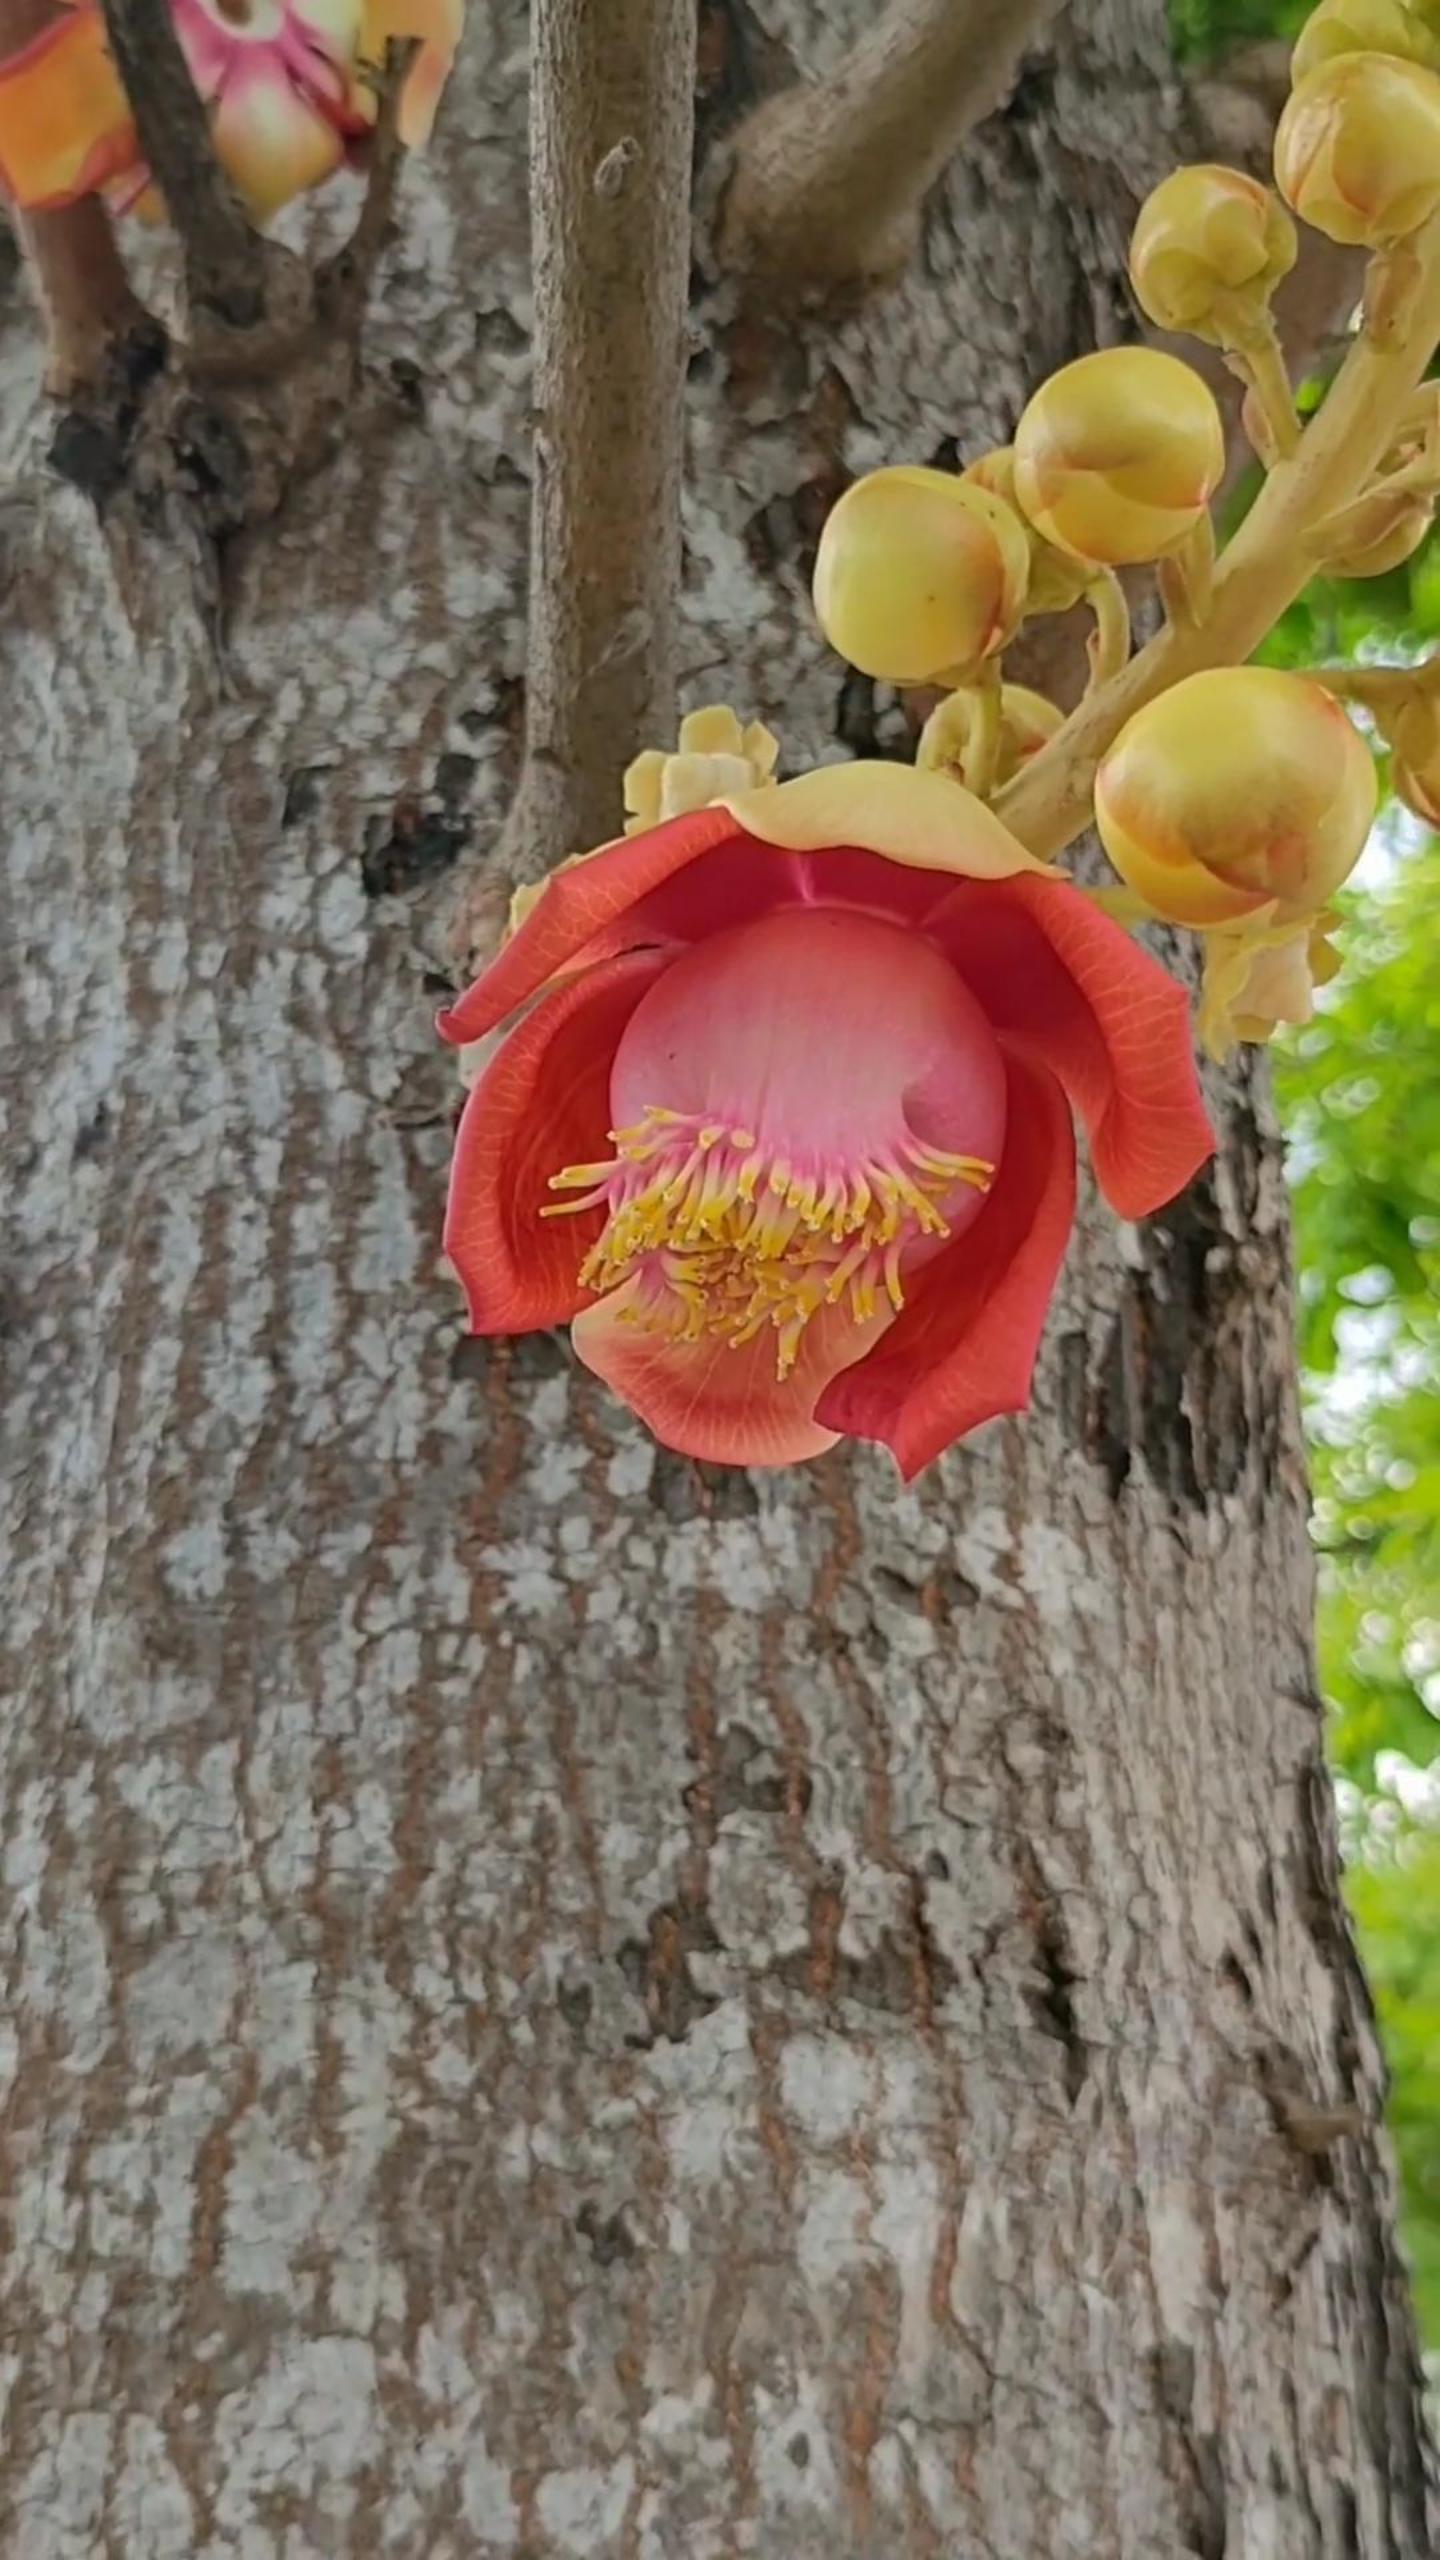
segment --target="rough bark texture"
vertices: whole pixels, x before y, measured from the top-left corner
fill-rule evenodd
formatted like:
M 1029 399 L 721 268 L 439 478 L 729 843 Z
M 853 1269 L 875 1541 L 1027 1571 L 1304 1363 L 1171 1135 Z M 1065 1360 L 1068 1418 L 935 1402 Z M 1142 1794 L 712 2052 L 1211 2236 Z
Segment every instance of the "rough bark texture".
M 1087 1216 L 1051 1327 L 1033 1416 L 994 1427 L 907 1493 L 881 1457 L 844 1454 L 780 1480 L 711 1475 L 656 1452 L 555 1341 L 468 1346 L 436 1246 L 455 1074 L 429 1033 L 460 862 L 490 842 L 517 765 L 529 456 L 523 7 L 477 8 L 434 158 L 412 173 L 345 453 L 224 559 L 222 638 L 192 551 L 46 476 L 38 329 L 12 281 L 0 365 L 13 482 L 3 504 L 5 1254 L 4 2136 L 12 2234 L 3 2325 L 5 2548 L 23 2560 L 302 2560 L 315 2553 L 647 2560 L 1420 2560 L 1432 2544 L 1413 2337 L 1394 2248 L 1374 2027 L 1340 1910 L 1316 1705 L 1284 1198 L 1269 1104 L 1246 1072 L 1216 1093 L 1225 1142 L 1215 1175 L 1142 1233 Z M 922 259 L 893 294 L 831 333 L 743 321 L 701 281 L 691 391 L 684 695 L 772 718 L 794 760 L 898 737 L 895 710 L 826 657 L 802 604 L 815 527 L 847 471 L 997 439 L 1041 370 L 1124 323 L 1119 264 L 1131 207 L 1184 130 L 1156 7 L 1104 0 L 1075 14 L 929 206 Z M 859 31 L 865 0 L 750 0 L 702 22 L 707 138 L 799 63 L 823 72 Z

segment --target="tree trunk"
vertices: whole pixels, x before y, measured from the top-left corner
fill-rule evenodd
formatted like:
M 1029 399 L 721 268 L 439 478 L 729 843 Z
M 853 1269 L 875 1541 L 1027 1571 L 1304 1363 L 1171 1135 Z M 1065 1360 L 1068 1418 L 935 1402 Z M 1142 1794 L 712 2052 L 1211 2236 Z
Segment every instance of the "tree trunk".
M 999 1423 L 904 1492 L 883 1455 L 846 1452 L 780 1478 L 716 1474 L 660 1453 L 555 1340 L 467 1344 L 437 1241 L 456 1074 L 430 1032 L 463 865 L 493 842 L 518 765 L 528 458 L 524 7 L 477 5 L 432 158 L 409 173 L 344 451 L 222 559 L 219 604 L 179 537 L 48 476 L 35 321 L 11 287 L 0 366 L 13 486 L 4 503 L 3 1090 L 7 1116 L 4 1857 L 13 1933 L 5 1995 L 7 2548 L 26 2560 L 300 2560 L 313 2553 L 713 2560 L 1420 2560 L 1434 2543 L 1415 2344 L 1395 2248 L 1374 2026 L 1340 1906 L 1310 1647 L 1311 1596 L 1281 1160 L 1262 1079 L 1217 1083 L 1218 1167 L 1145 1231 L 1083 1221 L 1029 1419 Z M 768 322 L 704 279 L 693 315 L 682 697 L 770 719 L 797 763 L 900 738 L 898 713 L 825 653 L 805 605 L 815 529 L 855 468 L 998 441 L 1041 372 L 1126 324 L 1120 263 L 1134 201 L 1186 144 L 1186 116 L 1153 0 L 1098 0 L 1073 15 L 934 196 L 909 276 L 842 324 Z M 794 70 L 823 71 L 866 20 L 869 0 L 724 0 L 701 21 L 704 141 Z

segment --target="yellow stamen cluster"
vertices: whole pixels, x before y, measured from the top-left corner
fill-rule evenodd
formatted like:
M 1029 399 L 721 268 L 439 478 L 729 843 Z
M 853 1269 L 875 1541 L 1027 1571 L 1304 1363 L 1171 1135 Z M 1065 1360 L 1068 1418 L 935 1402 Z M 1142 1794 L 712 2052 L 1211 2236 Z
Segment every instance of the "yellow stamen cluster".
M 917 1235 L 943 1239 L 951 1230 L 939 1203 L 959 1185 L 988 1190 L 994 1165 L 905 1138 L 883 1153 L 818 1175 L 766 1154 L 754 1132 L 651 1105 L 635 1126 L 610 1133 L 617 1152 L 610 1161 L 566 1168 L 551 1178 L 550 1188 L 582 1195 L 542 1210 L 546 1217 L 608 1207 L 605 1229 L 580 1268 L 581 1285 L 603 1296 L 638 1275 L 644 1284 L 629 1312 L 631 1321 L 688 1343 L 715 1334 L 737 1349 L 771 1325 L 776 1335 L 777 1374 L 782 1380 L 793 1368 L 807 1322 L 824 1307 L 847 1303 L 855 1323 L 869 1323 L 881 1310 L 882 1296 L 897 1313 L 904 1305 L 900 1257 Z

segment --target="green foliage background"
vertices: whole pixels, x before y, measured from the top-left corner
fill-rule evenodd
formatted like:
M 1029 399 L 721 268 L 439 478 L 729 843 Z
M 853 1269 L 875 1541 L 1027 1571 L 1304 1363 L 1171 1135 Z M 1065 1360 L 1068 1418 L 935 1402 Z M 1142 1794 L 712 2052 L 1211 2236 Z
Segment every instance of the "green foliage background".
M 1392 803 L 1365 881 L 1346 899 L 1345 967 L 1316 1021 L 1277 1056 L 1277 1083 L 1291 1141 L 1301 1302 L 1301 1341 L 1320 1557 L 1320 1664 L 1348 1848 L 1349 1891 L 1385 2033 L 1393 2077 L 1391 2116 L 1404 2179 L 1407 2230 L 1426 2338 L 1440 2347 L 1440 1653 L 1440 943 L 1440 841 L 1398 820 Z
M 1424 2335 L 1440 2351 L 1440 843 L 1390 802 L 1346 905 L 1343 970 L 1312 1025 L 1276 1048 L 1276 1084 L 1290 1139 L 1301 1300 L 1301 1353 L 1316 1501 L 1315 1530 L 1320 1562 L 1320 1665 L 1346 1843 L 1349 1896 L 1378 2006 L 1392 2074 L 1391 2120 L 1401 2165 L 1406 2230 Z M 1433 535 L 1409 564 L 1372 582 L 1316 581 L 1261 653 L 1278 665 L 1417 656 L 1440 641 L 1440 541 Z M 1170 0 L 1180 58 L 1208 63 L 1261 38 L 1293 35 L 1308 13 L 1307 0 Z

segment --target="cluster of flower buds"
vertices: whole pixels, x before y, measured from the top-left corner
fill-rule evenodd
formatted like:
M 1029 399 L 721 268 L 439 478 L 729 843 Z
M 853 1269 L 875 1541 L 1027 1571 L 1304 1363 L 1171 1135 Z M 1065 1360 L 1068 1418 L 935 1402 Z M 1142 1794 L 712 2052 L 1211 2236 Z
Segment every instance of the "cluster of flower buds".
M 1094 696 L 1099 734 L 1069 761 L 1095 771 L 1098 830 L 1125 888 L 1109 894 L 1122 910 L 1193 929 L 1205 943 L 1200 1032 L 1215 1051 L 1307 1017 L 1314 988 L 1335 971 L 1333 899 L 1356 864 L 1376 812 L 1374 757 L 1337 695 L 1367 703 L 1391 748 L 1394 789 L 1419 816 L 1440 825 L 1440 678 L 1395 672 L 1365 686 L 1228 663 L 1245 620 L 1215 624 L 1215 665 L 1205 665 L 1214 545 L 1210 509 L 1226 463 L 1220 412 L 1201 374 L 1160 348 L 1125 345 L 1068 363 L 1033 394 L 1009 443 L 952 474 L 922 468 L 878 471 L 855 485 L 831 516 L 820 547 L 815 597 L 825 633 L 858 667 L 899 684 L 950 686 L 921 733 L 917 763 L 1036 821 L 1032 842 L 1045 844 L 1042 775 L 1065 789 L 1067 724 L 1053 703 L 1001 680 L 1001 654 L 1023 618 L 1089 602 L 1096 616 L 1091 692 L 1129 656 L 1129 631 L 1117 571 L 1153 562 L 1168 613 L 1187 632 L 1179 662 L 1194 670 L 1157 692 L 1114 734 Z M 1211 162 L 1178 169 L 1152 192 L 1135 225 L 1129 269 L 1138 304 L 1154 327 L 1209 342 L 1247 386 L 1244 420 L 1267 468 L 1297 453 L 1303 435 L 1271 308 L 1298 255 L 1296 214 L 1335 240 L 1372 250 L 1362 344 L 1416 357 L 1411 383 L 1437 333 L 1415 296 L 1435 253 L 1421 228 L 1440 216 L 1440 0 L 1321 0 L 1294 49 L 1292 93 L 1276 133 L 1275 185 Z M 1387 408 L 1387 449 L 1348 473 L 1331 465 L 1289 481 L 1283 603 L 1299 563 L 1358 578 L 1395 568 L 1426 538 L 1440 491 L 1440 385 L 1404 393 Z
M 890 466 L 863 476 L 840 499 L 823 528 L 814 575 L 815 611 L 830 643 L 865 674 L 901 685 L 963 685 L 1000 654 L 1025 614 L 1057 612 L 1089 596 L 1101 624 L 1101 673 L 1124 661 L 1129 637 L 1113 569 L 1183 551 L 1203 525 L 1224 464 L 1223 432 L 1214 399 L 1198 375 L 1174 357 L 1134 347 L 1110 349 L 1067 366 L 1041 388 L 1022 415 L 1014 445 L 986 455 L 958 475 L 922 466 Z

